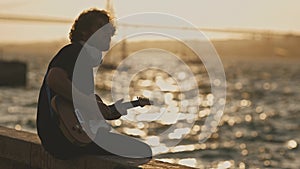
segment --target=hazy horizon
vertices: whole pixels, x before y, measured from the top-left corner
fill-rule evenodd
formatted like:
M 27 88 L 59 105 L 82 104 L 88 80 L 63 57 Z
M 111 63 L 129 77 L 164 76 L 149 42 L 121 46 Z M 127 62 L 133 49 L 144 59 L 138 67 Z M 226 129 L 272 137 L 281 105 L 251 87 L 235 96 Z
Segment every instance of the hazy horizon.
M 292 0 L 282 1 L 278 0 L 272 1 L 258 1 L 260 0 L 246 1 L 231 0 L 225 1 L 216 1 L 200 0 L 202 1 L 193 0 L 186 2 L 178 0 L 160 1 L 156 0 L 152 1 L 148 1 L 128 0 L 129 1 L 114 0 L 113 3 L 116 16 L 118 18 L 142 12 L 159 12 L 166 13 L 180 17 L 190 22 L 197 27 L 212 28 L 255 29 L 264 30 L 281 31 L 289 33 L 300 32 L 300 23 L 296 21 L 300 15 L 300 11 L 297 9 L 300 5 L 300 1 Z M 76 1 L 66 0 L 62 2 L 57 0 L 50 1 L 24 0 L 4 0 L 0 2 L 0 15 L 42 16 L 49 17 L 58 17 L 73 20 L 78 16 L 80 12 L 91 7 L 104 8 L 106 1 Z M 71 24 L 56 24 L 46 23 L 20 22 L 4 20 L 0 20 L 0 32 L 1 30 L 0 42 L 7 41 L 13 42 L 36 41 L 44 41 L 62 39 L 67 38 Z

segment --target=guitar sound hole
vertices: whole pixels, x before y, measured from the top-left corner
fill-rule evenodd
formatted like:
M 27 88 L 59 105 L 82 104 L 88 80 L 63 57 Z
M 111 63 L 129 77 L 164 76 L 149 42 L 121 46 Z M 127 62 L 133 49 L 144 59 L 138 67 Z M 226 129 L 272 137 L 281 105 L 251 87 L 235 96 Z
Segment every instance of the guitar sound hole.
M 73 126 L 72 129 L 74 131 L 77 129 Z

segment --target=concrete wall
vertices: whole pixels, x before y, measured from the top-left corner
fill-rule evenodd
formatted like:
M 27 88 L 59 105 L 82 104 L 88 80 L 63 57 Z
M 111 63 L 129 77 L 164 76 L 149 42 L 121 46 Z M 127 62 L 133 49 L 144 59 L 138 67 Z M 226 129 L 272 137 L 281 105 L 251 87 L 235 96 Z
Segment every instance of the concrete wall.
M 3 127 L 0 126 L 0 169 L 133 169 L 137 168 L 146 169 L 192 169 L 188 167 L 172 164 L 152 160 L 145 164 L 139 166 L 135 166 L 122 159 L 108 157 L 90 156 L 86 156 L 79 159 L 73 160 L 59 160 L 54 158 L 44 150 L 37 135 L 35 134 L 16 130 Z

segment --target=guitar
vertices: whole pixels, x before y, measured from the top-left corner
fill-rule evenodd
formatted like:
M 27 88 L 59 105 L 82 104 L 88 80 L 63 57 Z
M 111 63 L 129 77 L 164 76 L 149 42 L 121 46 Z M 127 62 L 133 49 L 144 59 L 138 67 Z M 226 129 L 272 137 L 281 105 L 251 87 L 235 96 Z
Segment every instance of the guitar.
M 95 119 L 87 119 L 82 117 L 86 117 L 84 113 L 80 112 L 80 110 L 76 109 L 75 111 L 74 108 L 73 103 L 67 100 L 60 96 L 56 95 L 51 100 L 51 106 L 55 113 L 57 118 L 58 125 L 65 137 L 72 143 L 79 146 L 85 146 L 93 141 L 90 137 L 94 137 L 97 135 L 91 129 L 90 122 L 88 121 L 95 121 Z M 127 110 L 131 108 L 139 106 L 142 107 L 146 105 L 152 105 L 152 101 L 146 98 L 142 98 L 140 97 L 136 100 L 122 103 L 121 106 Z M 111 106 L 108 106 L 111 111 L 115 111 L 117 110 L 115 106 L 113 105 L 109 105 Z M 102 102 L 102 101 L 99 96 L 96 95 L 97 101 Z

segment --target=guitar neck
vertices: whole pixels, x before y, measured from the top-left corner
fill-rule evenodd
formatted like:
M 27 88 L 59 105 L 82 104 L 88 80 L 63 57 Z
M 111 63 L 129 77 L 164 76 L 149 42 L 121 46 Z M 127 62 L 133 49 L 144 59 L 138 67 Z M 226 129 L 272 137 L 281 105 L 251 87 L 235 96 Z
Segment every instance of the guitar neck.
M 133 101 L 127 102 L 122 103 L 122 107 L 126 107 L 124 108 L 128 109 L 140 106 L 140 102 L 137 100 Z

